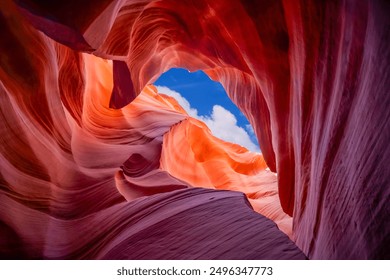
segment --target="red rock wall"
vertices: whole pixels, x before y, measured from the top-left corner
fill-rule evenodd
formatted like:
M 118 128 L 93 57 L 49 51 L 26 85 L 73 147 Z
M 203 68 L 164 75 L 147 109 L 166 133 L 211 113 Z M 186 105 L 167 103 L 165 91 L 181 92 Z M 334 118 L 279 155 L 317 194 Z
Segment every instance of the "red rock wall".
M 29 240 L 20 226 L 32 211 L 48 212 L 52 216 L 69 217 L 90 213 L 124 199 L 116 192 L 115 185 L 127 199 L 144 195 L 144 185 L 134 182 L 126 172 L 118 173 L 118 168 L 142 147 L 143 155 L 137 159 L 147 168 L 159 170 L 157 175 L 176 182 L 166 184 L 183 188 L 187 177 L 177 172 L 175 179 L 169 173 L 174 171 L 162 157 L 163 169 L 156 167 L 161 155 L 162 138 L 174 137 L 171 127 L 187 117 L 178 109 L 167 110 L 157 97 L 146 94 L 139 110 L 135 98 L 145 86 L 171 67 L 182 67 L 192 70 L 203 69 L 211 78 L 221 82 L 230 97 L 248 117 L 257 134 L 264 158 L 269 168 L 277 174 L 280 205 L 293 219 L 292 238 L 309 258 L 388 258 L 390 227 L 389 218 L 389 157 L 388 140 L 390 136 L 389 108 L 390 8 L 386 1 L 186 1 L 102 1 L 97 5 L 87 0 L 58 5 L 37 4 L 30 0 L 19 0 L 16 6 L 6 0 L 2 5 L 0 23 L 4 39 L 0 43 L 1 58 L 0 64 L 2 128 L 1 160 L 2 205 L 23 204 L 27 209 L 11 219 L 4 208 L 1 219 L 6 226 Z M 114 77 L 104 70 L 109 62 L 100 62 L 80 52 L 87 52 L 114 61 Z M 86 206 L 79 210 L 67 207 L 82 202 L 69 199 L 80 192 Z M 135 194 L 125 192 L 128 182 L 141 188 Z M 47 217 L 41 219 L 45 225 L 42 232 L 54 227 Z M 90 193 L 92 186 L 106 184 L 110 186 Z M 90 201 L 94 195 L 107 198 L 96 204 Z M 46 256 L 43 248 L 33 248 L 38 256 Z M 169 143 L 163 142 L 163 154 L 169 147 Z

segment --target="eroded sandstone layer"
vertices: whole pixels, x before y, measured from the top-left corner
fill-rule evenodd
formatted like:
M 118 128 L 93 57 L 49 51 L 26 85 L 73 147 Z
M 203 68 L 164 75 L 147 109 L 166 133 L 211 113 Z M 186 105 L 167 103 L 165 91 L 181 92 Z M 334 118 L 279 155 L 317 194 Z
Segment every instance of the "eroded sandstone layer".
M 9 258 L 304 258 L 303 254 L 280 229 L 289 236 L 307 257 L 314 259 L 367 258 L 389 258 L 390 236 L 390 171 L 388 142 L 390 138 L 390 47 L 390 4 L 386 1 L 235 1 L 162 1 L 90 0 L 46 2 L 29 0 L 7 1 L 0 3 L 0 69 L 1 123 L 0 256 Z M 263 155 L 253 154 L 240 147 L 215 139 L 203 124 L 189 117 L 174 100 L 158 93 L 150 84 L 171 67 L 182 67 L 191 70 L 202 69 L 213 79 L 221 82 L 229 96 L 249 119 L 259 140 Z M 195 247 L 198 239 L 206 240 L 186 255 L 183 251 L 184 243 Z M 236 246 L 244 240 L 254 248 L 252 254 Z M 218 235 L 230 222 L 229 239 L 219 239 Z M 215 251 L 206 253 L 207 244 L 215 244 Z M 168 251 L 155 247 L 156 238 Z M 211 213 L 208 219 L 200 219 L 199 213 Z M 190 234 L 191 225 L 197 225 L 199 230 Z M 244 192 L 245 197 L 225 190 Z M 174 221 L 186 221 L 179 227 Z M 142 228 L 152 231 L 145 236 Z

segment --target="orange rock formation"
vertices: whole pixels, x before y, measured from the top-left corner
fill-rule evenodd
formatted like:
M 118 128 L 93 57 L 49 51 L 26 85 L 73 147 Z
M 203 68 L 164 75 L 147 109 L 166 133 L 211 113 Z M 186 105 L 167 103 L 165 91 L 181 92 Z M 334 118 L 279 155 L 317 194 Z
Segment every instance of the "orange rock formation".
M 191 228 L 189 216 L 202 231 L 196 232 L 200 247 L 189 255 L 182 251 L 161 254 L 160 258 L 279 258 L 287 251 L 293 252 L 285 258 L 303 258 L 302 254 L 265 216 L 274 220 L 309 258 L 389 258 L 390 228 L 389 148 L 390 130 L 389 18 L 390 8 L 387 1 L 255 1 L 245 0 L 219 1 L 85 0 L 44 3 L 32 0 L 6 1 L 0 3 L 0 67 L 1 125 L 0 228 L 1 256 L 28 258 L 79 258 L 152 257 L 140 249 L 156 241 L 155 236 L 149 236 L 142 242 L 143 230 L 149 226 L 158 231 L 163 243 L 173 239 L 169 229 L 177 233 L 183 246 L 190 240 L 181 230 Z M 158 95 L 150 84 L 171 67 L 182 67 L 191 70 L 202 69 L 213 79 L 221 82 L 229 96 L 246 115 L 254 127 L 263 155 L 250 153 L 240 147 L 214 139 L 203 124 L 191 118 L 170 98 Z M 190 209 L 198 209 L 203 215 L 214 208 L 217 214 L 229 216 L 214 228 L 222 229 L 230 221 L 236 221 L 227 244 L 232 252 L 226 255 L 216 249 L 215 254 L 207 254 L 209 233 L 218 220 L 210 218 L 205 222 Z M 233 246 L 245 237 L 252 245 L 267 239 L 267 246 L 247 256 L 247 250 Z M 234 192 L 199 189 L 195 187 L 241 191 L 245 193 L 254 209 L 263 215 L 253 216 L 242 197 Z M 125 234 L 137 237 L 134 249 Z M 239 220 L 240 214 L 248 218 L 247 229 Z M 155 213 L 160 206 L 171 220 Z M 101 234 L 91 227 L 104 224 Z M 227 208 L 229 200 L 238 212 Z

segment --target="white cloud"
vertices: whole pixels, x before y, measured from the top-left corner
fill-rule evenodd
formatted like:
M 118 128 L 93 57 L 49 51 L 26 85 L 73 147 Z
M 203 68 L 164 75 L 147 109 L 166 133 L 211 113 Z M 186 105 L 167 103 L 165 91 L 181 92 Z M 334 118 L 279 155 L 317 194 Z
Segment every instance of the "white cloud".
M 253 127 L 249 124 L 247 124 L 246 127 L 245 126 L 247 132 L 249 132 L 249 134 L 254 135 L 255 135 L 255 133 Z
M 237 125 L 237 120 L 235 116 L 229 111 L 223 107 L 219 105 L 214 105 L 212 112 L 210 116 L 203 116 L 199 115 L 196 109 L 192 108 L 190 103 L 179 93 L 164 86 L 156 86 L 159 93 L 162 93 L 174 97 L 183 108 L 190 116 L 205 122 L 212 132 L 214 136 L 226 141 L 238 144 L 245 147 L 250 150 L 256 152 L 260 151 L 258 146 L 252 142 L 248 133 L 245 129 Z M 246 125 L 246 129 L 252 133 L 253 129 L 250 125 Z
M 191 117 L 198 118 L 198 113 L 196 109 L 192 108 L 191 108 L 190 104 L 185 98 L 181 96 L 181 94 L 167 87 L 163 86 L 156 86 L 157 89 L 159 93 L 162 93 L 172 97 L 176 99 L 176 100 L 180 105 Z

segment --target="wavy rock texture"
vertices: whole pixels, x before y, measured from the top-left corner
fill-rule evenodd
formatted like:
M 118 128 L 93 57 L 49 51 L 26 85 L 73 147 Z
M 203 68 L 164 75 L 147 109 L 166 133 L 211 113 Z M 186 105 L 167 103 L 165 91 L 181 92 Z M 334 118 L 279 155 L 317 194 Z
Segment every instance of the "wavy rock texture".
M 312 259 L 389 258 L 390 234 L 389 140 L 390 28 L 390 4 L 385 1 L 228 1 L 125 1 L 64 1 L 54 4 L 30 0 L 1 2 L 0 23 L 3 38 L 0 42 L 1 150 L 0 228 L 1 256 L 17 258 L 162 258 L 298 258 L 305 257 L 272 222 L 251 210 L 243 197 L 234 192 L 199 189 L 194 187 L 244 191 L 255 210 L 272 219 L 288 234 L 305 255 Z M 230 97 L 248 118 L 257 134 L 263 155 L 259 156 L 213 138 L 202 124 L 190 118 L 169 98 L 158 95 L 153 87 L 144 88 L 170 67 L 182 67 L 192 70 L 203 69 L 212 79 L 220 81 Z M 205 241 L 197 247 L 195 240 L 187 243 L 193 252 L 187 255 L 171 243 L 186 244 L 191 223 L 201 229 L 193 235 Z M 230 249 L 223 253 L 217 241 L 229 222 L 232 228 L 223 244 Z M 244 241 L 251 242 L 252 255 L 236 246 Z M 198 213 L 215 213 L 200 225 Z M 157 238 L 168 251 L 164 252 L 152 244 Z M 215 251 L 205 252 L 211 243 L 217 245 Z M 175 220 L 183 222 L 182 227 L 175 226 Z M 206 202 L 208 197 L 216 197 L 212 203 Z M 172 213 L 164 218 L 164 211 Z M 263 157 L 270 171 L 266 170 Z
M 127 227 L 98 253 L 97 258 L 110 259 L 170 259 L 174 258 L 185 259 L 305 259 L 305 256 L 286 235 L 279 231 L 272 221 L 254 212 L 248 207 L 246 199 L 242 193 L 218 191 L 194 188 L 193 189 L 174 191 L 166 194 L 152 196 L 147 199 L 141 199 L 121 207 L 125 214 L 115 227 L 122 225 Z M 257 229 L 262 229 L 260 235 Z
M 212 136 L 210 130 L 203 122 L 189 118 L 174 126 L 164 137 L 161 157 L 160 161 L 162 169 L 167 171 L 175 177 L 187 182 L 196 187 L 210 187 L 216 189 L 239 191 L 244 192 L 247 196 L 254 210 L 276 222 L 278 226 L 282 231 L 291 236 L 292 218 L 286 214 L 282 210 L 279 199 L 277 185 L 277 178 L 276 174 L 268 170 L 262 155 L 260 154 L 249 152 L 244 148 L 238 145 L 226 142 Z

